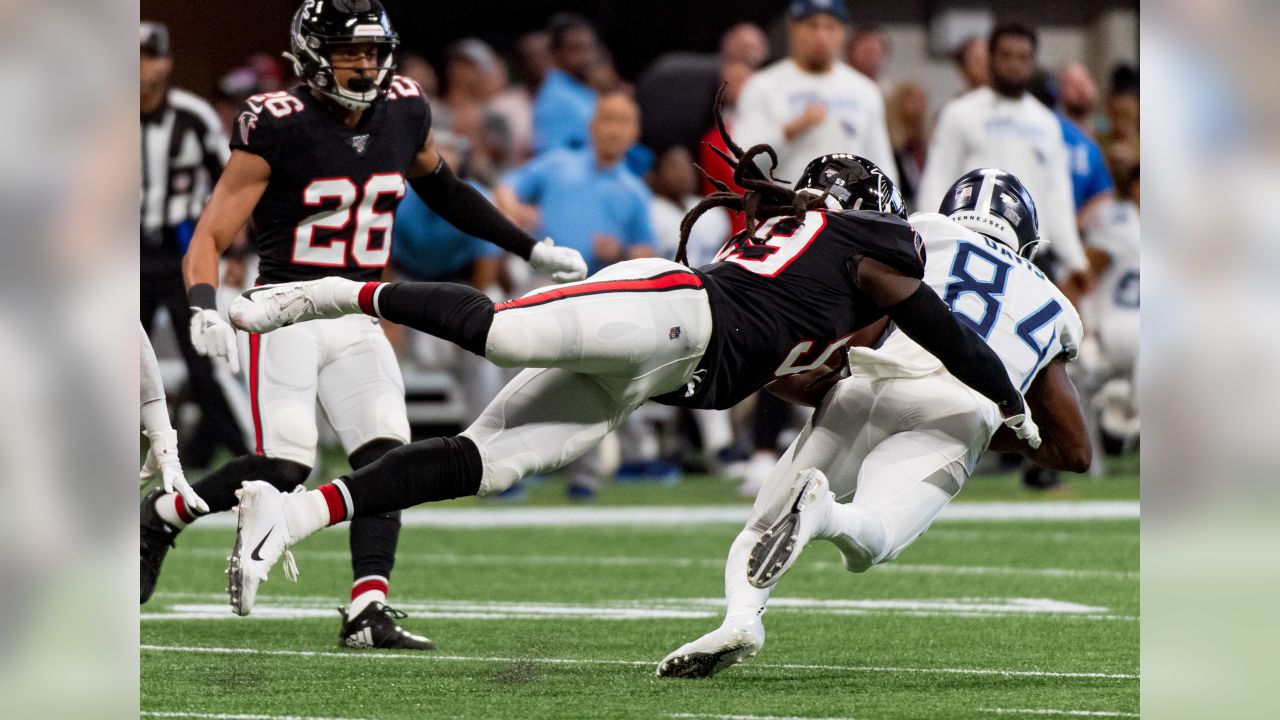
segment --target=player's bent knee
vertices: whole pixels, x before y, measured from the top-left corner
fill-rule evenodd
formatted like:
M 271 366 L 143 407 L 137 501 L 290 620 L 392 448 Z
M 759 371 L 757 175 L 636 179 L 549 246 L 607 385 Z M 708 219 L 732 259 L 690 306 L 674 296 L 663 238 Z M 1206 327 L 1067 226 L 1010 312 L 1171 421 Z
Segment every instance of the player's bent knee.
M 290 492 L 296 487 L 304 483 L 311 472 L 311 467 L 294 461 L 276 458 L 262 457 L 256 457 L 254 470 L 260 479 L 264 480 L 283 492 Z
M 405 445 L 403 441 L 393 438 L 377 438 L 362 445 L 350 454 L 349 463 L 354 471 L 371 464 L 390 452 Z

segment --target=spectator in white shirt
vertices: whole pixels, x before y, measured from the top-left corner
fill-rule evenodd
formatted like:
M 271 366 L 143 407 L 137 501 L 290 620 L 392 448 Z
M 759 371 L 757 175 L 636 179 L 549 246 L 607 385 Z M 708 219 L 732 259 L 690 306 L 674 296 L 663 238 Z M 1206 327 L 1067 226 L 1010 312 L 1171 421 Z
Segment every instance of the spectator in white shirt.
M 897 173 L 886 128 L 883 97 L 877 84 L 838 59 L 844 47 L 848 18 L 843 0 L 794 0 L 789 9 L 790 56 L 761 70 L 748 81 L 739 99 L 739 113 L 734 132 L 735 140 L 744 147 L 759 143 L 770 143 L 780 155 L 776 176 L 791 182 L 797 179 L 808 162 L 819 155 L 837 152 L 854 153 L 873 161 L 896 181 Z
M 671 146 L 659 155 L 646 180 L 653 194 L 650 204 L 650 220 L 657 243 L 657 254 L 662 257 L 671 258 L 675 257 L 680 235 L 680 226 L 686 213 L 702 199 L 697 193 L 698 179 L 691 154 L 682 146 Z M 698 267 L 710 263 L 732 233 L 728 211 L 723 208 L 714 208 L 699 219 L 692 229 L 687 249 L 690 267 Z
M 946 189 L 962 174 L 976 167 L 998 167 L 1017 176 L 1031 192 L 1040 213 L 1040 232 L 1056 262 L 1055 274 L 1064 293 L 1075 302 L 1091 288 L 1088 264 L 1077 230 L 1067 153 L 1058 118 L 1026 91 L 1035 73 L 1037 37 L 1031 29 L 1015 24 L 997 26 L 989 42 L 991 87 L 975 88 L 949 103 L 942 111 L 933 136 L 918 194 L 918 208 L 927 209 L 939 207 Z

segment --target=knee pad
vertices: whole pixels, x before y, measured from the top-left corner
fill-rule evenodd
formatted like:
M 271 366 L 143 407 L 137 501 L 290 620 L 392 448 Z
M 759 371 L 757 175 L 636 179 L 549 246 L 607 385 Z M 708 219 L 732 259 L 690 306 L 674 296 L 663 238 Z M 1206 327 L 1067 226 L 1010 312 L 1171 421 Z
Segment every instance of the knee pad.
M 349 455 L 349 463 L 354 471 L 371 464 L 386 454 L 405 444 L 399 440 L 390 438 L 377 438 L 362 445 Z
M 266 457 L 256 456 L 253 470 L 256 477 L 251 479 L 261 479 L 271 484 L 282 492 L 290 492 L 296 487 L 304 483 L 311 472 L 311 467 L 293 461 Z
M 885 559 L 893 547 L 892 532 L 886 519 L 878 512 L 850 505 L 844 505 L 836 508 L 841 511 L 858 513 L 862 517 L 857 525 L 858 532 L 851 534 L 842 534 L 830 539 L 841 552 L 847 571 L 858 573 L 864 572 Z
M 546 339 L 536 340 L 528 335 L 527 329 L 518 319 L 511 316 L 496 315 L 490 328 L 483 355 L 487 360 L 502 368 L 519 368 L 528 367 L 533 357 L 532 351 L 536 341 L 546 343 Z

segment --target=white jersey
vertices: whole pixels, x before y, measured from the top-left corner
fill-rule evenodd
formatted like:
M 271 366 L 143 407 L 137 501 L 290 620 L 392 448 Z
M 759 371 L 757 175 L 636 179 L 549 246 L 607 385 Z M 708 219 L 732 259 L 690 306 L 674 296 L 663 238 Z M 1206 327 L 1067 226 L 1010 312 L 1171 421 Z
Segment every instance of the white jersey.
M 817 74 L 806 71 L 788 57 L 771 65 L 752 76 L 742 88 L 732 133 L 736 142 L 745 148 L 758 143 L 768 143 L 776 149 L 780 160 L 775 175 L 794 183 L 812 159 L 829 153 L 853 153 L 869 159 L 896 181 L 898 174 L 887 130 L 883 97 L 878 86 L 863 74 L 837 60 L 827 73 Z M 782 128 L 795 119 L 813 102 L 826 107 L 826 118 L 815 127 L 787 142 Z
M 955 316 L 981 336 L 1002 361 L 1014 386 L 1025 392 L 1040 369 L 1061 353 L 1074 359 L 1084 329 L 1075 308 L 1041 270 L 1003 244 L 971 231 L 937 213 L 916 213 L 909 220 L 924 241 L 926 260 L 924 281 L 949 305 Z M 858 347 L 850 352 L 855 371 L 879 377 L 918 377 L 941 371 L 941 362 L 901 332 L 894 330 L 877 351 Z
M 1100 278 L 1096 294 L 1102 313 L 1121 312 L 1138 313 L 1140 304 L 1139 282 L 1140 276 L 1140 229 L 1138 208 L 1132 202 L 1117 202 L 1099 210 L 1087 233 L 1089 245 L 1107 253 L 1112 261 Z
M 1039 212 L 1041 234 L 1067 270 L 1085 270 L 1088 265 L 1078 233 L 1067 151 L 1063 140 L 1061 123 L 1055 114 L 1028 94 L 1015 101 L 1004 97 L 983 86 L 954 100 L 943 108 L 931 142 L 917 197 L 918 208 L 939 208 L 947 190 L 957 178 L 976 168 L 998 168 L 1017 176 L 1035 200 Z
M 1086 234 L 1090 245 L 1109 254 L 1110 262 L 1100 278 L 1097 290 L 1091 297 L 1091 328 L 1099 341 L 1105 358 L 1117 368 L 1132 367 L 1137 358 L 1140 341 L 1140 228 L 1138 207 L 1129 202 L 1116 202 L 1100 209 Z

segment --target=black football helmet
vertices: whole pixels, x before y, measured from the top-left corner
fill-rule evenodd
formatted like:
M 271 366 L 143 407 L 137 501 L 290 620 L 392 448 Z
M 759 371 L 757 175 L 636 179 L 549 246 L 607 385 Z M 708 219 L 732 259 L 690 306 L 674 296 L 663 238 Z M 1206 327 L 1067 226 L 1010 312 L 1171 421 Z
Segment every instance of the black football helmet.
M 349 110 L 365 110 L 389 90 L 395 68 L 394 53 L 400 40 L 392 29 L 388 15 L 379 0 L 305 0 L 294 16 L 290 30 L 291 51 L 284 54 L 293 64 L 296 73 L 306 84 Z M 335 79 L 329 53 L 338 44 L 373 43 L 377 46 L 379 66 L 375 78 L 357 77 L 349 82 L 350 87 L 342 87 Z
M 793 190 L 821 196 L 829 210 L 870 210 L 894 214 L 905 220 L 907 216 L 904 202 L 896 186 L 878 166 L 869 160 L 852 154 L 839 153 L 821 156 L 809 162 Z
M 938 211 L 964 227 L 1004 243 L 1026 258 L 1033 259 L 1040 244 L 1037 209 L 1029 192 L 1017 177 L 999 169 L 983 168 L 970 171 L 957 180 L 947 192 Z

